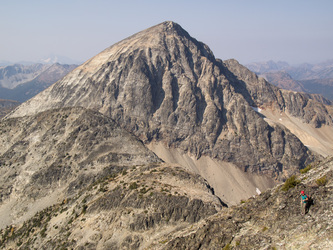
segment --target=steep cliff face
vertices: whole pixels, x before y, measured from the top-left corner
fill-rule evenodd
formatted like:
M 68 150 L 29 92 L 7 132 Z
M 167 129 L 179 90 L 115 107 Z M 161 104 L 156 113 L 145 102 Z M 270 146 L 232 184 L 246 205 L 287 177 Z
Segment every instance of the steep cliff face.
M 265 120 L 272 125 L 277 124 L 284 126 L 301 140 L 309 148 L 315 152 L 325 157 L 333 154 L 333 144 L 331 143 L 333 138 L 333 106 L 324 104 L 329 102 L 321 99 L 317 96 L 280 89 L 272 85 L 263 79 L 259 77 L 241 65 L 235 60 L 228 60 L 223 62 L 237 79 L 243 82 L 243 86 L 248 92 L 247 100 L 251 103 Z
M 272 98 L 282 98 L 281 95 L 275 97 L 274 87 L 267 84 L 264 90 L 260 86 L 248 88 L 248 83 L 237 78 L 234 73 L 219 60 L 217 60 L 207 46 L 197 41 L 178 25 L 172 22 L 165 22 L 134 35 L 112 46 L 88 61 L 45 91 L 18 108 L 11 116 L 15 117 L 55 107 L 70 106 L 82 106 L 96 110 L 111 117 L 146 143 L 160 142 L 169 147 L 174 147 L 199 159 L 203 154 L 221 161 L 231 162 L 249 172 L 264 172 L 274 179 L 282 170 L 286 175 L 307 164 L 312 158 L 306 147 L 294 136 L 282 127 L 269 125 L 251 106 L 264 102 L 272 102 Z

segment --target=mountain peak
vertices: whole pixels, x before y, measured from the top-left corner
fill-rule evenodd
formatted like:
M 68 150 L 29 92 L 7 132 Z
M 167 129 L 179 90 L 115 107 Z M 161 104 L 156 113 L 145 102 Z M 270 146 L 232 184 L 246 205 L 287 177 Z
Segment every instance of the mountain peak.
M 156 26 L 162 26 L 165 30 L 166 31 L 175 31 L 179 32 L 184 33 L 189 36 L 189 35 L 179 24 L 172 21 L 166 21 Z
M 208 46 L 201 42 L 190 36 L 188 32 L 182 28 L 179 24 L 171 21 L 167 21 L 141 31 L 112 45 L 100 53 L 83 64 L 77 70 L 83 69 L 87 72 L 92 72 L 99 69 L 104 65 L 108 63 L 114 63 L 120 59 L 128 60 L 147 58 L 144 61 L 149 62 L 151 57 L 162 59 L 164 64 L 171 59 L 173 61 L 177 61 L 184 57 L 192 56 L 199 57 L 203 56 L 214 62 L 215 60 L 213 53 Z M 187 58 L 183 59 L 189 62 Z
M 151 27 L 147 29 L 146 30 L 146 31 L 150 30 L 158 30 L 159 32 L 163 31 L 168 32 L 173 31 L 177 31 L 186 32 L 184 33 L 188 34 L 179 24 L 172 21 L 165 21 L 161 23 Z M 138 33 L 140 33 L 145 31 L 145 30 L 142 31 Z
M 178 23 L 171 21 L 165 21 L 155 26 L 164 26 L 168 28 L 169 29 L 181 28 L 181 27 Z
M 172 21 L 166 21 L 161 23 L 141 31 L 115 44 L 110 47 L 119 46 L 125 46 L 129 44 L 133 44 L 133 40 L 141 47 L 149 47 L 160 46 L 160 44 L 164 42 L 164 40 L 168 38 L 172 38 L 173 36 L 185 38 L 195 42 L 195 44 L 199 42 L 192 37 L 191 37 L 187 31 L 183 29 L 180 25 Z M 138 43 L 136 42 L 140 42 L 140 44 Z
M 155 143 L 178 149 L 191 155 L 196 159 L 205 156 L 224 162 L 231 162 L 240 168 L 253 173 L 261 172 L 272 178 L 284 178 L 284 174 L 292 173 L 300 167 L 308 164 L 312 156 L 305 146 L 289 132 L 269 124 L 257 113 L 251 107 L 258 107 L 279 100 L 281 93 L 266 82 L 260 81 L 257 76 L 234 60 L 223 63 L 215 58 L 208 46 L 191 37 L 181 26 L 171 21 L 167 21 L 137 33 L 111 46 L 73 71 L 55 84 L 16 109 L 9 117 L 16 117 L 29 115 L 57 107 L 80 106 L 98 111 L 103 114 L 110 117 L 128 131 L 130 131 L 146 144 Z M 264 189 L 268 187 L 264 184 L 258 188 Z M 290 165 L 291 158 L 297 156 Z M 284 142 L 288 136 L 288 145 Z M 263 157 L 262 152 L 268 152 Z M 271 145 L 282 145 L 277 147 Z

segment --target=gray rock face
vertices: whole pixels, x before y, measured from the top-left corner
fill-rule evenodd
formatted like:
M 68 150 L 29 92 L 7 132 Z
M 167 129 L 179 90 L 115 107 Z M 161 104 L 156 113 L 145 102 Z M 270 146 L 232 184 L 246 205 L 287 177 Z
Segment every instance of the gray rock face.
M 301 83 L 301 82 L 295 80 L 287 73 L 283 71 L 279 71 L 275 72 L 269 72 L 261 74 L 259 75 L 263 77 L 269 82 L 280 88 L 284 89 L 289 90 L 300 92 L 306 92 L 306 90 L 302 84 Z
M 197 157 L 205 155 L 221 160 L 235 163 L 246 171 L 265 172 L 274 177 L 283 170 L 290 171 L 306 164 L 311 158 L 310 154 L 298 139 L 285 129 L 268 125 L 250 106 L 274 102 L 279 106 L 283 99 L 281 92 L 275 87 L 266 83 L 257 84 L 254 74 L 248 74 L 249 79 L 239 79 L 236 71 L 245 71 L 241 66 L 230 68 L 230 64 L 217 60 L 207 46 L 193 38 L 177 24 L 170 22 L 165 22 L 134 35 L 112 46 L 91 59 L 45 91 L 18 108 L 11 116 L 20 116 L 55 107 L 70 106 L 82 106 L 97 110 L 113 119 L 147 143 L 154 141 L 161 141 L 169 147 L 176 147 Z
M 295 117 L 302 119 L 305 123 L 309 123 L 317 127 L 321 127 L 321 125 L 326 125 L 333 126 L 333 117 L 332 108 L 314 100 L 316 97 L 309 97 L 309 95 L 304 93 L 298 93 L 280 89 L 270 84 L 263 79 L 258 77 L 253 73 L 243 66 L 242 66 L 235 60 L 228 60 L 224 62 L 228 68 L 237 78 L 239 80 L 244 82 L 248 91 L 251 96 L 247 96 L 248 102 L 253 102 L 254 106 L 262 107 L 273 106 L 276 110 L 284 111 Z
M 255 72 L 259 75 L 263 75 L 269 82 L 284 89 L 287 89 L 295 91 L 300 91 L 315 94 L 315 97 L 310 98 L 324 103 L 328 105 L 332 105 L 333 97 L 333 60 L 313 65 L 309 64 L 303 64 L 296 66 L 291 66 L 287 64 L 270 62 L 262 63 L 255 63 L 246 65 L 249 69 Z M 327 103 L 327 99 L 329 100 Z

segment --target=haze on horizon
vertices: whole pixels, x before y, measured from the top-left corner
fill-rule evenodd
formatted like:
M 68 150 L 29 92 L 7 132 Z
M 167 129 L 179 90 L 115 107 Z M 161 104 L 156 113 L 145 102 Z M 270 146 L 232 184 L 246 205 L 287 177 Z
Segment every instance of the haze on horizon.
M 312 1 L 308 0 L 280 1 L 267 1 L 263 0 L 251 1 L 226 1 L 210 0 L 205 2 L 194 0 L 173 0 L 160 2 L 151 0 L 137 1 L 131 0 L 117 1 L 89 0 L 55 1 L 26 1 L 14 0 L 2 2 L 0 6 L 0 28 L 2 32 L 0 42 L 0 61 L 16 62 L 21 61 L 36 61 L 46 57 L 51 54 L 65 56 L 74 60 L 83 62 L 115 43 L 135 33 L 165 21 L 173 21 L 181 25 L 193 37 L 209 46 L 217 58 L 224 60 L 234 58 L 243 64 L 270 60 L 279 61 L 285 61 L 291 64 L 307 63 L 316 63 L 333 59 L 333 1 L 329 0 Z

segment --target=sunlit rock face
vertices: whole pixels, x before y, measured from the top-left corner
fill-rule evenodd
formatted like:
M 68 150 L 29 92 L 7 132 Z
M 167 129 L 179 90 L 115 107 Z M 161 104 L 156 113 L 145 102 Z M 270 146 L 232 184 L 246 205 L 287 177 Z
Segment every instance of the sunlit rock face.
M 310 156 L 308 151 L 296 137 L 282 127 L 269 125 L 251 106 L 275 102 L 279 105 L 281 96 L 274 92 L 274 87 L 265 82 L 257 81 L 261 85 L 253 86 L 252 78 L 257 79 L 253 73 L 244 79 L 240 79 L 235 72 L 236 65 L 242 73 L 244 69 L 237 63 L 224 63 L 216 58 L 206 45 L 194 39 L 176 23 L 166 22 L 138 33 L 108 48 L 79 67 L 55 84 L 18 108 L 11 116 L 21 116 L 56 107 L 73 106 L 82 106 L 96 110 L 111 117 L 123 127 L 130 131 L 146 143 L 154 141 L 161 142 L 168 147 L 177 148 L 198 158 L 205 155 L 218 160 L 231 162 L 248 172 L 264 172 L 272 177 L 277 177 L 282 170 L 287 174 L 306 164 Z M 261 86 L 266 86 L 263 91 Z

